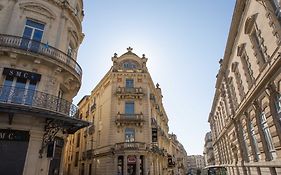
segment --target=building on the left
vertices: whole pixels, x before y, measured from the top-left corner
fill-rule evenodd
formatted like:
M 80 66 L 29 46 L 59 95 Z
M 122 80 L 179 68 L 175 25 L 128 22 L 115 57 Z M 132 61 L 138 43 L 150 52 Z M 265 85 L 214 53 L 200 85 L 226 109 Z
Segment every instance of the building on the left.
M 79 119 L 76 106 L 72 104 L 72 99 L 77 93 L 81 85 L 82 71 L 80 66 L 76 61 L 77 52 L 84 36 L 82 32 L 83 6 L 82 0 L 0 0 L 0 156 L 0 174 L 11 175 L 51 175 L 62 174 L 63 159 L 61 158 L 63 154 L 66 136 L 88 125 L 88 122 Z

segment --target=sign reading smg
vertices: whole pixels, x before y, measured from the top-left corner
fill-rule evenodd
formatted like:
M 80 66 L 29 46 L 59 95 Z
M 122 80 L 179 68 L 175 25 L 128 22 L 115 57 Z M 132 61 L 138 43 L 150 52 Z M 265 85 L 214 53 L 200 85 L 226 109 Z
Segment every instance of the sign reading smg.
M 6 129 L 0 129 L 0 141 L 4 140 L 7 141 L 29 141 L 29 132 L 27 131 L 12 130 Z

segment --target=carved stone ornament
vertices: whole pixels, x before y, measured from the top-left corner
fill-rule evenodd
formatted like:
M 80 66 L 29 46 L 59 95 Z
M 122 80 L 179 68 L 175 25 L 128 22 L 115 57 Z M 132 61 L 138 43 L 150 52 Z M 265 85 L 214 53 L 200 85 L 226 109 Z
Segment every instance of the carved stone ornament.
M 245 23 L 244 32 L 246 34 L 250 34 L 253 28 L 257 18 L 258 14 L 259 13 L 257 13 L 253 15 L 249 17 L 248 17 Z
M 243 53 L 245 49 L 246 43 L 243 43 L 239 45 L 237 49 L 237 56 L 239 56 L 240 57 Z
M 47 7 L 39 3 L 33 2 L 24 2 L 26 3 L 21 3 L 19 4 L 20 8 L 24 10 L 25 11 L 30 11 L 35 13 L 40 14 L 50 19 L 55 19 L 56 17 L 55 13 L 51 12 L 53 11 L 51 10 Z

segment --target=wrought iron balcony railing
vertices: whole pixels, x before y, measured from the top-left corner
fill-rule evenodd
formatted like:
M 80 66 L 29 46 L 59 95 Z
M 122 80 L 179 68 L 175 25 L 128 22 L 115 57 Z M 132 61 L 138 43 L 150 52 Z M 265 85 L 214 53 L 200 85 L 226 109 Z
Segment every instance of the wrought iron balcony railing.
M 82 70 L 78 63 L 69 55 L 47 44 L 43 43 L 33 40 L 21 37 L 8 35 L 0 34 L 0 47 L 8 47 L 21 50 L 27 51 L 29 52 L 43 55 L 60 62 L 70 67 L 75 70 L 75 71 L 81 79 L 82 75 Z
M 142 98 L 144 94 L 143 91 L 144 90 L 140 87 L 118 87 L 116 93 L 119 98 Z
M 116 143 L 115 148 L 115 150 L 145 150 L 146 148 L 146 144 L 142 142 L 124 142 L 120 143 Z
M 122 114 L 118 113 L 116 119 L 116 123 L 117 125 L 130 124 L 135 124 L 141 126 L 142 126 L 144 122 L 144 118 L 142 113 L 138 114 Z
M 9 106 L 12 105 L 12 106 L 16 105 L 20 107 L 33 108 L 51 112 L 65 117 L 78 118 L 78 107 L 64 99 L 59 98 L 56 96 L 35 90 L 31 90 L 23 88 L 19 88 L 10 86 L 0 86 L 0 104 Z

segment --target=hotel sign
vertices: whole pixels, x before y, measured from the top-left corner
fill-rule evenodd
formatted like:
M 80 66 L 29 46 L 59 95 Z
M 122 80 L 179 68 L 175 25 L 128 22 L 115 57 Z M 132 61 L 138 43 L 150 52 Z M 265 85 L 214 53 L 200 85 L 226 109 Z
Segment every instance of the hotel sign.
M 3 73 L 3 75 L 14 77 L 15 77 L 31 80 L 36 81 L 40 81 L 41 77 L 41 75 L 36 73 L 20 70 L 16 69 L 4 68 Z
M 13 130 L 9 129 L 0 129 L 0 141 L 29 141 L 29 136 L 30 136 L 28 131 Z

